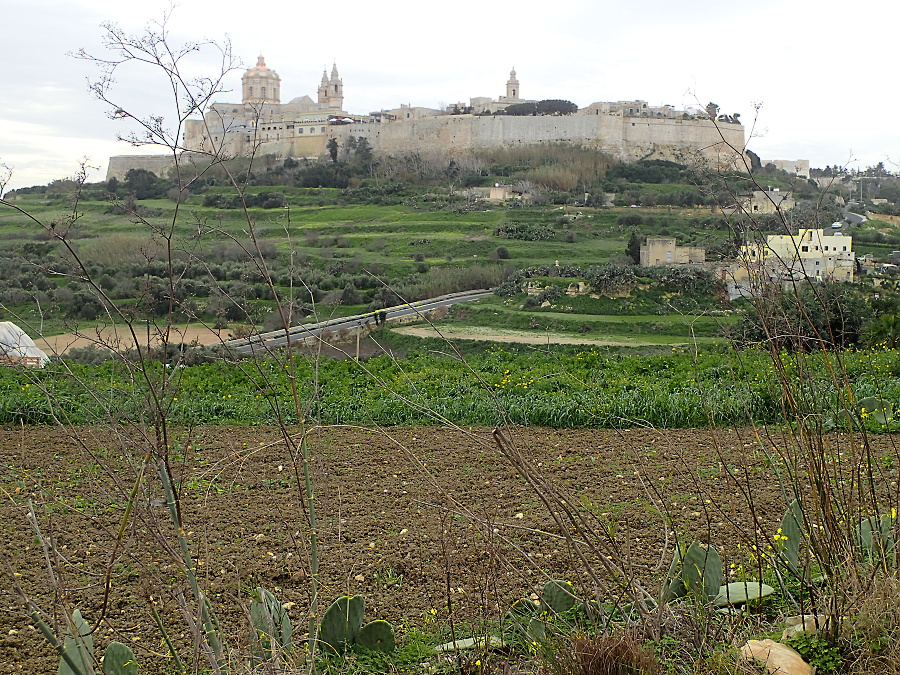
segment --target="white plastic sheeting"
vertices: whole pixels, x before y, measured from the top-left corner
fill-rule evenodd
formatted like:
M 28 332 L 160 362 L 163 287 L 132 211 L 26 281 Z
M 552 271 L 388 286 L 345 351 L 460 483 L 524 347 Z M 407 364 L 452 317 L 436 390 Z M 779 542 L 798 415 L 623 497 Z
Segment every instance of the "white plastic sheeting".
M 22 329 L 12 322 L 0 322 L 0 357 L 39 359 L 41 368 L 49 362 L 49 358 Z

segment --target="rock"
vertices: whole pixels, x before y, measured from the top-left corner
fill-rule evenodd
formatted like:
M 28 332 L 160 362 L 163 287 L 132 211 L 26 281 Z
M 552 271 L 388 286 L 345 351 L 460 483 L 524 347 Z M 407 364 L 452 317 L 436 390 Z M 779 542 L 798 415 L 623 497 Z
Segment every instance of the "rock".
M 440 645 L 434 648 L 437 653 L 444 653 L 454 651 L 470 649 L 491 649 L 500 648 L 505 645 L 504 641 L 500 638 L 495 636 L 487 636 L 487 638 L 483 637 L 477 637 L 461 639 L 455 641 Z
M 764 665 L 769 675 L 814 675 L 815 671 L 812 667 L 802 659 L 798 652 L 786 645 L 767 639 L 765 640 L 749 640 L 741 649 L 742 658 L 754 660 Z
M 812 634 L 827 627 L 830 619 L 824 614 L 813 615 L 807 614 L 788 617 L 785 621 L 786 627 L 782 634 L 781 639 L 786 640 L 798 634 L 803 633 Z

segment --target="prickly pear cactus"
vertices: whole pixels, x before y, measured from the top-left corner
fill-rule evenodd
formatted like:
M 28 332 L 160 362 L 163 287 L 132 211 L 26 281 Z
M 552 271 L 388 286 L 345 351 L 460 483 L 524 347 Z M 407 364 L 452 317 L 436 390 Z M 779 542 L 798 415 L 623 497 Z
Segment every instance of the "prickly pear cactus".
M 870 561 L 874 561 L 885 558 L 891 561 L 895 558 L 894 518 L 887 515 L 878 515 L 865 518 L 857 527 L 857 538 L 860 546 L 863 550 L 864 554 Z
M 667 602 L 681 598 L 690 593 L 695 593 L 705 600 L 712 601 L 718 594 L 723 577 L 722 561 L 715 548 L 695 541 L 686 550 L 677 545 L 664 585 L 662 594 L 663 600 Z
M 687 590 L 681 578 L 680 573 L 682 562 L 684 555 L 684 550 L 681 545 L 676 543 L 672 561 L 664 581 L 661 596 L 663 602 L 668 602 L 679 599 L 687 594 Z
M 799 552 L 801 540 L 803 535 L 802 524 L 802 514 L 800 505 L 797 500 L 793 500 L 789 506 L 774 537 L 775 541 L 776 561 L 778 565 L 785 568 L 794 575 L 800 575 L 799 560 Z
M 80 672 L 73 670 L 65 658 L 61 658 L 57 675 L 81 675 L 92 672 L 94 646 L 92 633 L 87 622 L 83 617 L 80 609 L 76 609 L 72 615 L 72 621 L 75 632 L 74 636 L 70 635 L 65 637 L 62 651 L 80 668 Z
M 577 601 L 574 595 L 574 587 L 570 582 L 562 580 L 548 580 L 544 586 L 541 597 L 541 601 L 545 608 L 557 614 L 570 610 L 576 605 Z
M 356 639 L 356 643 L 369 649 L 378 650 L 384 652 L 390 652 L 394 650 L 395 646 L 395 640 L 393 628 L 389 622 L 382 620 L 376 620 L 363 625 L 360 629 Z
M 258 640 L 258 644 L 254 651 L 263 660 L 273 655 L 273 650 L 283 653 L 289 651 L 292 645 L 292 626 L 288 612 L 273 594 L 262 587 L 258 587 L 253 593 L 254 598 L 250 607 L 250 620 Z
M 337 653 L 355 640 L 360 630 L 364 613 L 365 602 L 362 594 L 353 597 L 345 596 L 339 597 L 326 611 L 322 619 L 319 632 L 319 640 Z
M 861 418 L 865 421 L 870 419 L 881 425 L 885 425 L 893 419 L 893 406 L 891 402 L 887 400 L 874 397 L 868 397 L 857 401 L 857 408 Z
M 694 542 L 685 553 L 683 560 L 682 573 L 682 579 L 687 589 L 710 601 L 717 597 L 723 578 L 723 570 L 720 556 L 714 547 Z
M 129 647 L 119 642 L 115 641 L 109 644 L 105 650 L 102 665 L 102 671 L 104 675 L 138 675 L 138 666 L 135 655 Z

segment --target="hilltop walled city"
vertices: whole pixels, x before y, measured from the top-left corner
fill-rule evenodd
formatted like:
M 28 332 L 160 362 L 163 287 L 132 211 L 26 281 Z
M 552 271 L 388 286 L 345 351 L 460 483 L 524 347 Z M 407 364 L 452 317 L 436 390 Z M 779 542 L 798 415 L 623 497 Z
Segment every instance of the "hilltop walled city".
M 202 119 L 189 119 L 184 127 L 183 148 L 189 153 L 236 157 L 252 153 L 283 158 L 315 158 L 323 155 L 330 138 L 342 144 L 350 137 L 365 138 L 374 152 L 387 153 L 407 151 L 462 153 L 474 149 L 523 144 L 574 142 L 601 149 L 622 161 L 655 158 L 687 162 L 698 158 L 721 167 L 736 163 L 746 141 L 739 114 L 710 116 L 702 110 L 678 110 L 672 105 L 652 106 L 642 100 L 593 103 L 568 115 L 504 115 L 506 108 L 517 104 L 537 102 L 522 97 L 516 70 L 511 70 L 503 95 L 495 99 L 481 96 L 440 109 L 402 104 L 398 107 L 360 115 L 344 109 L 344 84 L 335 64 L 330 74 L 323 72 L 315 100 L 306 94 L 281 103 L 282 84 L 279 76 L 260 55 L 255 66 L 243 73 L 241 103 L 215 102 Z M 171 164 L 171 157 L 149 156 L 117 156 L 110 159 L 107 178 L 123 178 L 130 168 L 144 168 L 162 175 Z

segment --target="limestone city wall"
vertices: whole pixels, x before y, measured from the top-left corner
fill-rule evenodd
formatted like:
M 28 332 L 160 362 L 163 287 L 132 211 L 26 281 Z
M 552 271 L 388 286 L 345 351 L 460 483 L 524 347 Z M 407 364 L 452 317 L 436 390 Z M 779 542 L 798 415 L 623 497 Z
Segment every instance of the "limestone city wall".
M 519 144 L 533 144 L 553 142 L 577 142 L 602 149 L 623 161 L 633 161 L 649 155 L 684 160 L 689 154 L 698 153 L 717 164 L 729 164 L 735 155 L 728 144 L 741 151 L 744 143 L 744 129 L 742 125 L 721 124 L 717 126 L 708 120 L 633 118 L 608 115 L 536 116 L 481 116 L 453 115 L 391 123 L 355 124 L 330 128 L 329 132 L 343 143 L 348 136 L 366 137 L 375 152 L 389 153 L 411 151 L 469 150 Z
M 327 136 L 297 137 L 261 142 L 256 154 L 270 154 L 280 158 L 321 156 L 324 152 L 328 138 L 335 137 L 341 145 L 351 136 L 367 138 L 374 152 L 384 154 L 406 152 L 468 151 L 479 148 L 559 142 L 575 142 L 602 149 L 621 161 L 634 161 L 647 157 L 661 158 L 684 162 L 699 154 L 717 167 L 733 164 L 744 145 L 744 126 L 732 124 L 717 124 L 705 119 L 640 118 L 609 115 L 534 116 L 491 116 L 447 115 L 438 117 L 389 122 L 329 126 Z M 119 156 L 111 158 L 107 176 L 122 179 L 129 168 L 144 168 L 162 176 L 173 164 L 171 156 Z M 234 134 L 222 149 L 229 155 L 247 155 L 253 147 L 245 141 L 245 134 Z

